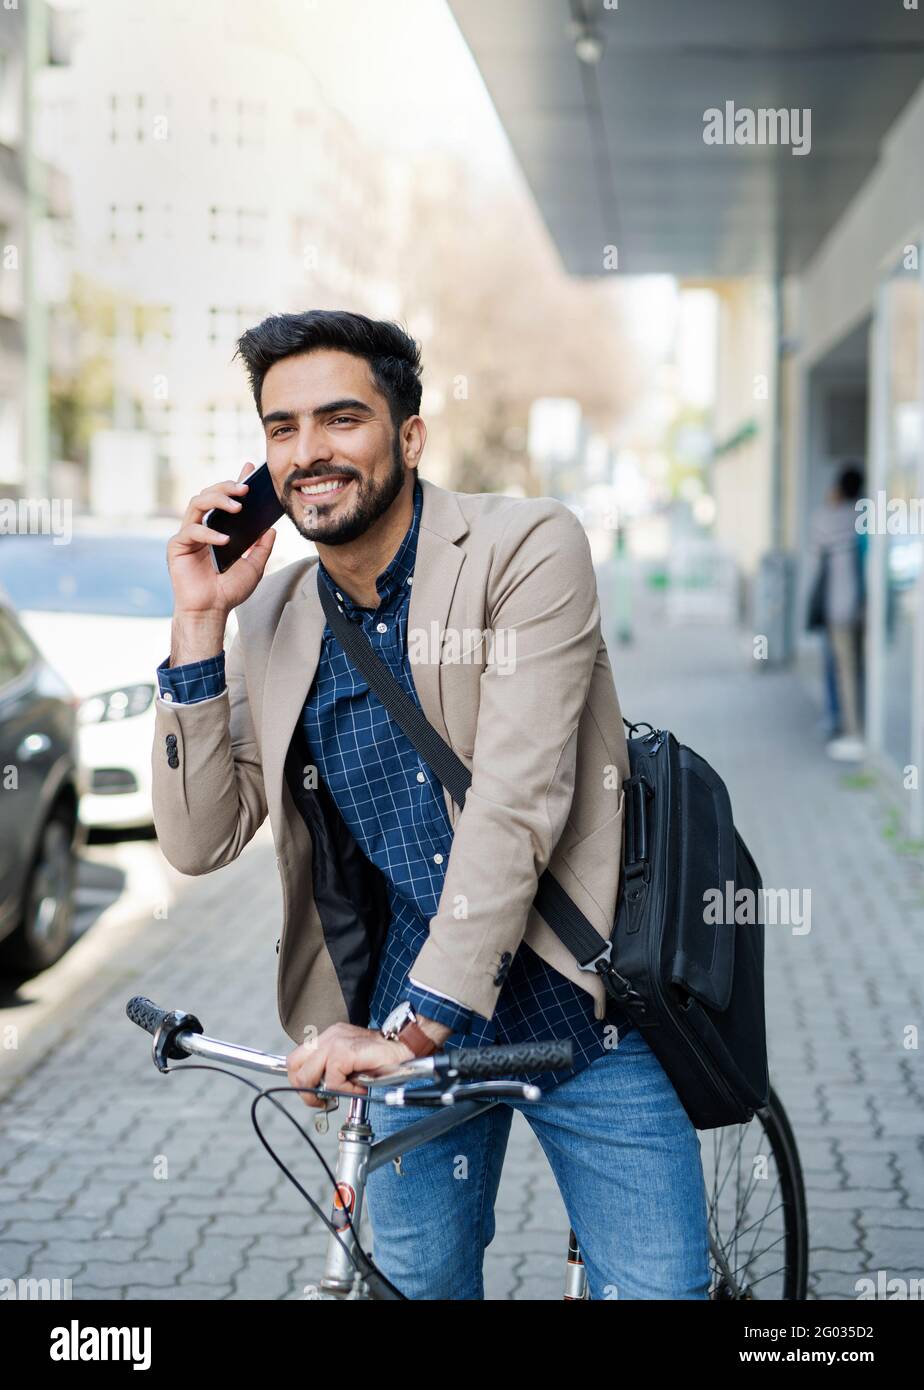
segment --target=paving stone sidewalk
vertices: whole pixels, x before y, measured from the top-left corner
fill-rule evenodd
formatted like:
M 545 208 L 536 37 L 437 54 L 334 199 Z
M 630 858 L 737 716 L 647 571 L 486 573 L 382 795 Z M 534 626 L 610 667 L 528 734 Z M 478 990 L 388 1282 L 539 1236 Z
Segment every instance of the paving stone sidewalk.
M 906 853 L 892 820 L 908 793 L 826 758 L 813 691 L 794 671 L 771 671 L 753 659 L 752 638 L 746 633 L 703 625 L 669 626 L 658 604 L 649 597 L 638 615 L 641 640 L 625 647 L 609 644 L 623 711 L 630 718 L 665 725 L 712 763 L 728 784 L 737 825 L 761 869 L 765 888 L 797 890 L 800 905 L 810 890 L 811 931 L 800 935 L 783 925 L 765 928 L 768 1025 L 771 1077 L 795 1130 L 808 1188 L 811 1248 L 810 1298 L 855 1299 L 857 1278 L 883 1269 L 889 1277 L 924 1278 L 924 1071 L 921 1048 L 905 1047 L 906 1029 L 924 1032 L 924 855 Z
M 267 825 L 235 864 L 190 884 L 180 902 L 110 961 L 111 987 L 88 1008 L 72 1000 L 63 1036 L 35 1032 L 6 1087 L 0 1053 L 0 1278 L 70 1279 L 76 1299 L 305 1299 L 319 1276 L 325 1241 L 322 1228 L 255 1138 L 248 1116 L 251 1092 L 234 1080 L 181 1065 L 171 1077 L 155 1073 L 145 1037 L 125 1020 L 124 1003 L 134 992 L 199 1013 L 208 1033 L 281 1053 L 291 1049 L 276 1017 L 274 948 L 281 916 L 280 892 Z M 634 718 L 663 722 L 715 764 L 729 784 L 737 821 L 770 886 L 811 890 L 812 930 L 805 936 L 767 929 L 768 1008 L 773 1081 L 793 1122 L 806 1170 L 813 1246 L 811 1297 L 852 1299 L 862 1273 L 924 1276 L 924 1114 L 920 1052 L 903 1047 L 903 1029 L 922 1024 L 924 881 L 919 861 L 896 852 L 877 791 L 849 785 L 844 770 L 824 759 L 813 702 L 796 674 L 756 671 L 739 634 L 709 626 L 669 627 L 648 599 L 643 633 L 633 645 L 610 647 L 624 711 Z M 497 1234 L 485 1257 L 487 1298 L 560 1299 L 568 1222 L 546 1161 L 522 1116 L 515 1115 L 497 1207 Z M 290 1126 L 267 1111 L 267 1130 L 283 1157 L 317 1198 L 323 1195 L 324 1177 Z M 330 1158 L 335 1147 L 336 1115 L 321 1148 Z

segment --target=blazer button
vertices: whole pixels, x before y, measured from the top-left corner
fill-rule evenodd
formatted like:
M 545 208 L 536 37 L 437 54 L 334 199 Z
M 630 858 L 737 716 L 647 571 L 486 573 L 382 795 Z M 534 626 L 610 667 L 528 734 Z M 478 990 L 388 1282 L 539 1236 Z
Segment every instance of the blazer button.
M 177 768 L 179 765 L 179 759 L 175 752 L 171 752 L 167 759 L 168 763 L 171 768 Z
M 506 951 L 501 954 L 498 969 L 493 981 L 494 985 L 501 985 L 507 976 L 512 958 L 511 952 Z
M 165 743 L 169 752 L 175 749 L 177 744 L 177 738 L 175 734 L 171 733 L 166 736 Z

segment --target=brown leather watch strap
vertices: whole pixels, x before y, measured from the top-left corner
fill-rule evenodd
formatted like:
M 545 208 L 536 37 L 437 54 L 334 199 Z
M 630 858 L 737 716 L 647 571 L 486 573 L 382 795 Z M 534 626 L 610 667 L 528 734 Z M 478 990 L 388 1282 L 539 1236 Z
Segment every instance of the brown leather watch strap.
M 407 1021 L 398 1034 L 398 1040 L 407 1045 L 416 1057 L 423 1057 L 438 1051 L 438 1044 L 431 1038 L 414 1021 Z

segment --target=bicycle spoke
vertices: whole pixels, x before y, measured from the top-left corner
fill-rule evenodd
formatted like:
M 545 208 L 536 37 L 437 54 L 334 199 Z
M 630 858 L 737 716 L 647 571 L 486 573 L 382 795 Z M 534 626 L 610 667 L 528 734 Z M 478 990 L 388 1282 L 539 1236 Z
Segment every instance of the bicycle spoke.
M 738 1244 L 752 1229 L 760 1230 L 770 1215 L 778 1210 L 785 1209 L 786 1204 L 783 1200 L 773 1207 L 769 1206 L 779 1186 L 779 1177 L 776 1182 L 767 1199 L 767 1205 L 762 1213 L 747 1226 L 740 1228 L 740 1221 L 747 1202 L 736 1207 L 736 1220 L 734 1230 L 724 1242 L 721 1233 L 715 1226 L 716 1241 L 726 1262 L 734 1266 L 735 1276 L 742 1269 L 750 1267 L 755 1260 L 785 1237 L 785 1232 L 756 1256 L 754 1251 L 759 1235 L 755 1236 L 747 1256 L 742 1263 L 738 1263 Z M 734 1252 L 729 1260 L 730 1246 L 734 1244 Z M 753 1185 L 749 1184 L 748 1196 Z
M 715 1191 L 712 1203 L 713 1212 L 718 1201 L 721 1196 L 731 1171 L 731 1163 L 729 1163 L 729 1167 L 723 1180 L 720 1187 Z M 736 1150 L 736 1154 L 740 1149 L 744 1138 L 743 1127 L 739 1127 L 739 1140 Z M 718 1147 L 720 1154 L 723 1144 L 725 1131 L 722 1129 Z M 715 1173 L 715 1177 L 718 1178 L 718 1155 L 716 1155 Z
M 785 1273 L 787 1267 L 785 1264 L 772 1271 L 771 1271 L 750 1283 L 748 1288 L 752 1288 L 754 1287 L 765 1279 L 771 1277 L 776 1274 Z
M 720 1187 L 716 1194 L 716 1199 L 720 1197 L 731 1173 L 731 1166 L 732 1162 L 739 1158 L 743 1143 L 746 1127 L 739 1127 L 739 1139 L 734 1153 L 729 1161 L 729 1165 Z M 716 1163 L 716 1177 L 717 1175 L 718 1163 Z M 721 1141 L 719 1146 L 721 1149 Z
M 785 1202 L 781 1202 L 776 1206 L 771 1209 L 767 1209 L 748 1226 L 736 1234 L 741 1236 L 745 1235 L 751 1230 L 761 1225 L 773 1211 L 779 1210 L 785 1208 Z M 727 1245 L 722 1247 L 724 1255 L 728 1253 Z
M 768 1245 L 763 1248 L 753 1259 L 749 1259 L 747 1263 L 737 1268 L 733 1271 L 734 1276 L 740 1275 L 741 1270 L 749 1268 L 754 1263 L 765 1255 L 783 1240 L 785 1239 L 785 1231 Z
M 740 1210 L 737 1214 L 738 1220 L 739 1220 L 750 1197 L 751 1192 L 755 1190 L 755 1185 L 758 1180 L 752 1177 L 747 1190 L 746 1197 L 747 1201 L 743 1202 Z M 768 1204 L 773 1198 L 779 1186 L 779 1175 L 776 1180 L 768 1198 Z M 766 1210 L 764 1214 L 766 1216 Z
M 738 1237 L 738 1228 L 743 1214 L 745 1201 L 744 1200 L 739 1203 L 736 1202 L 735 1224 L 734 1237 L 735 1258 L 737 1257 Z M 741 1163 L 741 1154 L 743 1145 L 739 1145 L 737 1159 L 737 1186 L 740 1195 Z M 752 1159 L 751 1168 L 753 1174 L 754 1165 Z
M 740 1203 L 736 1201 L 736 1225 L 750 1197 L 757 1179 L 752 1176 L 745 1194 L 744 1198 Z M 775 1187 L 780 1182 L 778 1177 Z M 715 1203 L 713 1203 L 713 1210 L 715 1207 Z
M 787 1205 L 785 1199 L 782 1199 L 780 1203 L 769 1211 L 765 1211 L 761 1224 L 765 1221 L 769 1215 L 778 1210 L 782 1210 L 785 1212 Z M 753 1254 L 754 1246 L 758 1240 L 756 1234 L 752 1245 L 749 1259 Z M 784 1228 L 781 1236 L 777 1239 L 785 1239 L 787 1233 L 784 1220 Z

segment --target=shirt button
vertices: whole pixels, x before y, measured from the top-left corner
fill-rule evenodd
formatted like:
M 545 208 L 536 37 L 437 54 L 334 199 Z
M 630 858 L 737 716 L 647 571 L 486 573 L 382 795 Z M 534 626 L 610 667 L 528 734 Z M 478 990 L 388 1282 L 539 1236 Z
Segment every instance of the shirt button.
M 174 697 L 170 691 L 167 691 L 162 694 L 162 699 L 167 702 L 172 702 Z
M 440 853 L 436 853 L 433 857 L 433 862 L 440 865 L 443 861 L 443 855 Z
M 406 584 L 410 585 L 412 584 L 413 576 L 414 575 L 409 575 L 406 580 Z
M 341 593 L 339 591 L 335 591 L 337 599 L 342 602 L 343 601 L 343 597 Z
M 378 623 L 376 628 L 377 632 L 382 633 L 388 632 L 387 625 L 383 622 Z
M 416 780 L 420 783 L 424 783 L 426 780 L 426 775 L 422 772 L 418 772 L 416 775 Z

